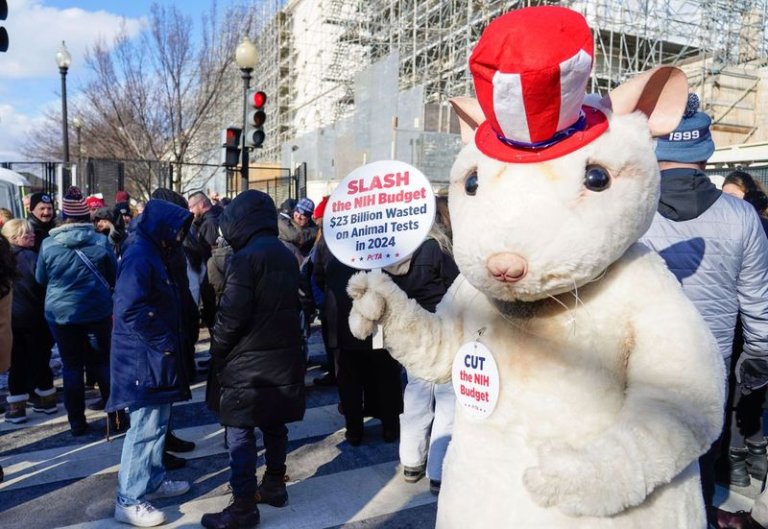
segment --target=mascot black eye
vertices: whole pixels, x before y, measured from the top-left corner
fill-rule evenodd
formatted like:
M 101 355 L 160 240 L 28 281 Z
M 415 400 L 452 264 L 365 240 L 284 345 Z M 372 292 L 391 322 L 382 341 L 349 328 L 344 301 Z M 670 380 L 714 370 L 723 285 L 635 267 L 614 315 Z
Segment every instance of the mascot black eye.
M 468 196 L 475 196 L 478 186 L 478 180 L 477 171 L 473 171 L 468 174 L 465 180 L 465 191 Z
M 600 192 L 609 188 L 611 183 L 610 175 L 606 169 L 597 165 L 587 165 L 585 172 L 584 185 L 589 191 Z

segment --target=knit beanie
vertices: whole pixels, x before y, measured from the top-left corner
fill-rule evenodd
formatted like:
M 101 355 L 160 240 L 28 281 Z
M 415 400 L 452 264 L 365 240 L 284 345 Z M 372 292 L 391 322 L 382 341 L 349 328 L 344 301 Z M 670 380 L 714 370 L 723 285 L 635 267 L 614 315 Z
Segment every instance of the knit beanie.
M 93 217 L 93 221 L 102 220 L 108 220 L 111 222 L 113 222 L 115 215 L 115 211 L 113 207 L 104 206 L 104 207 L 99 208 L 94 212 Z
M 656 157 L 658 161 L 665 161 L 685 163 L 698 163 L 708 161 L 715 149 L 710 130 L 711 118 L 706 114 L 698 110 L 700 105 L 699 97 L 695 94 L 691 93 L 688 98 L 687 106 L 681 122 L 675 130 L 669 134 L 657 138 L 656 149 Z
M 75 186 L 71 186 L 66 191 L 62 200 L 61 213 L 62 218 L 67 219 L 71 219 L 84 222 L 90 221 L 90 211 L 79 188 Z
M 284 213 L 287 215 L 289 215 L 295 210 L 297 202 L 295 199 L 289 198 L 282 202 L 279 209 L 280 213 Z
M 35 206 L 41 202 L 52 205 L 53 203 L 51 196 L 48 193 L 38 192 L 31 195 L 30 198 L 29 210 L 31 211 L 34 210 Z
M 128 216 L 133 218 L 133 213 L 128 202 L 120 202 L 114 205 L 115 210 L 120 212 L 121 215 Z
M 85 199 L 85 201 L 89 209 L 96 209 L 105 207 L 105 201 L 97 196 L 93 195 Z
M 123 190 L 121 190 L 116 193 L 115 198 L 115 202 L 118 203 L 125 202 L 129 202 L 130 198 L 129 193 Z

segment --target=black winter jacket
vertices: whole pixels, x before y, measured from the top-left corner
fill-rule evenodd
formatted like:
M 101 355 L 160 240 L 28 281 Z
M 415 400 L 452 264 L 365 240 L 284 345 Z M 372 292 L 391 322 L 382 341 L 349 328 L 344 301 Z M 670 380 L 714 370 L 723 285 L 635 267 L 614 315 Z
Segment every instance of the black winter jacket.
M 261 191 L 249 190 L 237 196 L 225 210 L 220 219 L 221 232 L 234 251 L 226 274 L 225 285 L 213 332 L 211 351 L 220 389 L 209 391 L 209 406 L 219 404 L 220 423 L 227 426 L 248 427 L 278 424 L 301 420 L 305 411 L 304 362 L 300 327 L 298 294 L 299 274 L 297 261 L 277 238 L 276 211 L 272 199 Z
M 19 277 L 14 281 L 13 288 L 12 313 L 12 327 L 22 329 L 40 329 L 40 333 L 48 333 L 48 326 L 44 314 L 45 288 L 38 283 L 35 278 L 36 263 L 38 254 L 32 249 L 18 246 L 11 246 L 15 258 Z
M 219 205 L 214 205 L 197 220 L 194 222 L 197 224 L 196 229 L 197 238 L 199 242 L 204 249 L 205 253 L 203 262 L 207 261 L 211 256 L 211 251 L 216 245 L 216 241 L 219 236 L 219 227 L 221 214 L 224 210 Z
M 49 236 L 49 232 L 56 227 L 56 217 L 47 222 L 43 222 L 30 212 L 28 216 L 28 220 L 32 226 L 35 234 L 35 244 L 33 249 L 37 253 L 39 253 L 43 240 Z
M 352 301 L 346 290 L 350 278 L 359 271 L 342 263 L 334 256 L 330 255 L 326 263 L 322 274 L 316 272 L 315 277 L 319 286 L 327 291 L 326 308 L 331 304 L 335 304 L 336 316 L 334 329 L 338 347 L 345 350 L 372 350 L 372 340 L 370 336 L 364 340 L 360 340 L 353 336 L 348 323 L 352 305 Z
M 389 273 L 392 279 L 410 298 L 414 299 L 424 308 L 430 312 L 435 312 L 437 306 L 459 273 L 458 269 L 451 255 L 442 251 L 439 245 L 435 239 L 427 238 L 409 259 L 408 270 L 401 274 Z

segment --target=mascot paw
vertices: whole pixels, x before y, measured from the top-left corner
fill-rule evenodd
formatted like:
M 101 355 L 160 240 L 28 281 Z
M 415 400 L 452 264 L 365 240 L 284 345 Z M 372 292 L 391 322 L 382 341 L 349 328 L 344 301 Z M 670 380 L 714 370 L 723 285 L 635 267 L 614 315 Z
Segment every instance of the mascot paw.
M 350 330 L 357 339 L 364 339 L 371 335 L 375 324 L 383 317 L 386 307 L 386 302 L 384 297 L 374 289 L 375 282 L 370 279 L 369 274 L 359 273 L 352 277 L 348 283 L 347 292 L 353 300 L 353 304 L 349 319 Z
M 347 292 L 351 299 L 357 300 L 363 297 L 368 290 L 368 274 L 364 272 L 359 272 L 350 277 L 347 287 Z
M 353 307 L 349 317 L 349 327 L 351 332 L 354 337 L 360 340 L 364 340 L 373 333 L 375 323 L 371 320 L 364 317 Z
M 539 466 L 527 469 L 523 478 L 525 486 L 534 501 L 542 507 L 556 507 L 569 516 L 608 516 L 618 513 L 630 506 L 634 502 L 628 502 L 622 491 L 625 484 L 617 482 L 617 474 L 609 471 L 601 461 L 591 459 L 590 455 L 564 443 L 545 443 L 539 450 Z

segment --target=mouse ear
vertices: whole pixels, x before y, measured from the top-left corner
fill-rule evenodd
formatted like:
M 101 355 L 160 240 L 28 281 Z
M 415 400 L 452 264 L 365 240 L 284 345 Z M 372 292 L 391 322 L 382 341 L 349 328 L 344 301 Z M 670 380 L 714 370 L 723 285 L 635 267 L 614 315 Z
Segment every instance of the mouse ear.
M 643 112 L 648 118 L 652 136 L 658 136 L 669 134 L 680 124 L 688 99 L 688 82 L 685 73 L 677 67 L 663 66 L 647 71 L 632 78 L 617 87 L 604 97 L 601 103 L 612 110 L 614 114 L 622 115 L 638 111 Z
M 467 97 L 461 97 L 453 98 L 449 100 L 460 121 L 460 125 L 462 142 L 466 144 L 472 141 L 474 136 L 474 132 L 481 123 L 485 121 L 485 117 L 481 108 L 478 102 L 475 98 Z

